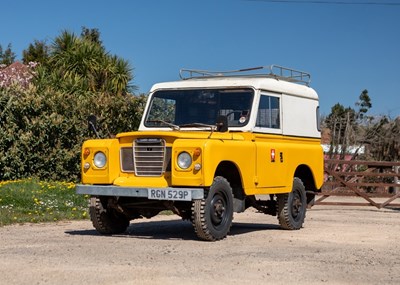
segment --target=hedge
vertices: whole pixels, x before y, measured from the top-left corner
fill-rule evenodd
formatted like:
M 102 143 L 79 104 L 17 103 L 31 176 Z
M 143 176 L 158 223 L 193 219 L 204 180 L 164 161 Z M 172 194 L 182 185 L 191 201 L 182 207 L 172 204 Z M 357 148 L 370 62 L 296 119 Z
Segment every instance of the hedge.
M 104 93 L 95 93 L 87 92 L 70 94 L 60 91 L 43 90 L 39 92 L 35 87 L 31 86 L 27 89 L 15 86 L 0 89 L 0 180 L 12 180 L 33 177 L 44 180 L 63 181 L 80 181 L 80 155 L 82 142 L 94 136 L 88 129 L 87 119 L 89 115 L 96 115 L 98 124 L 98 132 L 101 137 L 111 137 L 120 132 L 136 130 L 139 124 L 145 101 L 145 96 L 119 95 L 120 96 Z

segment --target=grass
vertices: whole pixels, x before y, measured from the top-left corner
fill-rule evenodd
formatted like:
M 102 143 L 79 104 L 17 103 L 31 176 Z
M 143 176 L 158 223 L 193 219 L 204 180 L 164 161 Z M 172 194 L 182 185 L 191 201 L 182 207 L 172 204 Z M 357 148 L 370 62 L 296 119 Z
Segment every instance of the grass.
M 31 179 L 25 179 L 27 180 L 7 181 L 0 182 L 0 226 L 10 225 L 16 223 L 31 223 L 46 222 L 64 220 L 72 220 L 87 219 L 88 215 L 87 211 L 88 207 L 88 196 L 79 195 L 75 194 L 75 184 L 67 182 L 44 182 Z

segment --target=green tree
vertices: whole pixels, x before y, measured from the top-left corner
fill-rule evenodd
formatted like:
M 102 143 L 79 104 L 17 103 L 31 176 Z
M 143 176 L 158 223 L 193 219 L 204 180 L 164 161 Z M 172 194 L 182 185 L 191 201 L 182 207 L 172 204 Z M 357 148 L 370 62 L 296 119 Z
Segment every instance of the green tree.
M 352 145 L 355 140 L 354 135 L 356 127 L 356 114 L 355 110 L 349 107 L 345 108 L 342 104 L 337 103 L 331 108 L 331 112 L 325 120 L 325 124 L 327 128 L 331 130 L 331 140 L 329 154 L 330 158 L 340 153 L 340 158 L 344 158 L 347 150 L 347 146 Z
M 73 33 L 64 31 L 57 36 L 49 46 L 44 41 L 35 41 L 24 52 L 24 62 L 28 63 L 33 60 L 40 63 L 34 70 L 34 80 L 25 88 L 17 84 L 0 87 L 0 180 L 36 177 L 41 179 L 78 181 L 80 174 L 80 153 L 83 140 L 93 138 L 87 127 L 88 115 L 96 115 L 98 124 L 97 131 L 101 137 L 111 137 L 120 132 L 137 130 L 146 99 L 145 96 L 133 96 L 129 93 L 133 86 L 129 85 L 134 75 L 128 61 L 107 52 L 100 39 L 100 32 L 96 29 L 88 29 L 83 27 L 81 35 L 77 36 Z M 1 49 L 1 59 L 10 57 L 11 45 L 6 53 Z
M 14 63 L 16 56 L 14 52 L 12 50 L 12 46 L 10 42 L 6 48 L 3 52 L 3 48 L 0 44 L 0 64 L 4 64 L 7 66 L 13 63 Z
M 46 43 L 47 42 L 43 41 L 35 40 L 34 43 L 29 44 L 28 48 L 24 50 L 23 51 L 23 55 L 22 60 L 24 64 L 29 64 L 29 62 L 36 62 L 42 64 L 46 64 L 48 60 L 49 56 L 49 48 Z
M 102 42 L 100 39 L 100 34 L 99 30 L 95 28 L 91 29 L 84 26 L 82 28 L 81 36 L 84 40 L 85 39 L 102 46 Z
M 100 32 L 96 29 L 88 29 L 83 26 L 81 36 L 77 36 L 73 33 L 64 30 L 54 41 L 50 48 L 48 65 L 39 67 L 37 71 L 37 75 L 34 82 L 40 89 L 53 88 L 57 90 L 62 90 L 74 93 L 87 91 L 96 92 L 104 92 L 116 95 L 125 95 L 131 92 L 136 88 L 129 84 L 133 78 L 133 71 L 128 61 L 114 55 L 110 55 L 105 49 L 100 40 Z
M 359 97 L 359 101 L 357 103 L 356 101 L 356 106 L 358 106 L 359 107 L 357 115 L 358 119 L 363 119 L 365 115 L 372 106 L 371 100 L 368 94 L 368 90 L 366 89 L 362 91 Z

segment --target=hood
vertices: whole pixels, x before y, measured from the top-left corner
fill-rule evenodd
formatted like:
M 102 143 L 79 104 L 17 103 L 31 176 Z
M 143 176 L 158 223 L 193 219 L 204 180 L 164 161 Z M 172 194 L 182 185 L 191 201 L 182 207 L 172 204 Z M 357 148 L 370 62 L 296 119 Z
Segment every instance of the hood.
M 115 137 L 121 140 L 128 138 L 163 138 L 167 140 L 172 139 L 172 140 L 177 139 L 207 139 L 230 140 L 245 140 L 245 135 L 249 135 L 248 133 L 224 132 L 223 133 L 214 131 L 215 132 L 209 131 L 179 131 L 140 131 L 121 133 Z

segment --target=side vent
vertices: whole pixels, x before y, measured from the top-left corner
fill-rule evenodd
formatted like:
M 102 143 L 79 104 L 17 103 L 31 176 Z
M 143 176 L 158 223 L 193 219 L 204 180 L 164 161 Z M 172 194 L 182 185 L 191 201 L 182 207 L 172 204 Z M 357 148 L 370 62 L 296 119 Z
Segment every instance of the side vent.
M 134 165 L 133 152 L 133 148 L 131 147 L 124 147 L 120 149 L 120 154 L 121 168 L 122 172 L 134 172 Z

